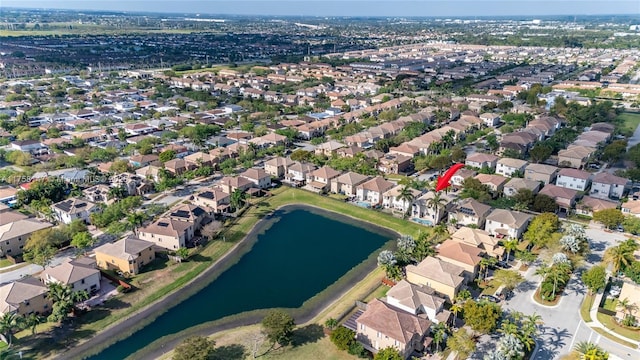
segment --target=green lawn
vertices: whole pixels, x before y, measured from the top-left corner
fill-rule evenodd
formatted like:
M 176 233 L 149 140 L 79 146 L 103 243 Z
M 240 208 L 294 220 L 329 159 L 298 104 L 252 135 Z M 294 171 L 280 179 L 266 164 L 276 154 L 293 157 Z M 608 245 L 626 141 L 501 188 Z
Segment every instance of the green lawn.
M 616 311 L 617 300 L 615 299 L 607 298 L 604 303 L 603 308 L 612 311 Z
M 482 289 L 482 294 L 485 295 L 494 295 L 497 290 L 502 284 L 498 281 L 494 279 L 492 279 L 485 285 L 479 285 Z
M 582 319 L 586 322 L 591 322 L 592 320 L 590 315 L 590 311 L 591 307 L 592 306 L 595 299 L 595 295 L 591 295 L 587 294 L 583 300 L 583 301 L 580 308 L 580 312 Z
M 634 132 L 636 129 L 640 124 L 640 113 L 628 113 L 627 112 L 620 114 L 617 118 L 618 120 L 622 120 L 624 122 L 622 126 L 622 129 L 627 131 Z
M 640 341 L 640 330 L 635 330 L 624 327 L 619 325 L 612 316 L 607 315 L 600 313 L 597 314 L 597 319 L 601 322 L 603 326 L 615 332 L 620 335 L 636 341 Z
M 385 285 L 380 285 L 379 287 L 367 296 L 364 300 L 364 302 L 368 302 L 374 299 L 378 299 L 386 296 L 387 292 L 389 291 L 390 287 Z
M 13 263 L 9 260 L 5 258 L 6 259 L 0 259 L 0 268 L 8 267 L 9 266 L 13 265 Z

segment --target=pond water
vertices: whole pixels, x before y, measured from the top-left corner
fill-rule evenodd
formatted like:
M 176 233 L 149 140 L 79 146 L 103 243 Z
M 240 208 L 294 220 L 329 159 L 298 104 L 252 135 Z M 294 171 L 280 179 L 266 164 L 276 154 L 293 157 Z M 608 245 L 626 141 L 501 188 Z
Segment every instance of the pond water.
M 127 338 L 112 345 L 89 359 L 123 359 L 160 338 L 203 323 L 251 310 L 279 307 L 288 308 L 299 308 L 303 303 L 329 286 L 394 237 L 393 233 L 353 219 L 323 211 L 297 205 L 283 208 L 277 211 L 267 220 L 263 220 L 256 226 L 258 231 L 265 229 L 260 235 L 250 235 L 249 241 L 255 241 L 254 246 L 226 271 L 201 290 L 161 315 L 151 323 Z

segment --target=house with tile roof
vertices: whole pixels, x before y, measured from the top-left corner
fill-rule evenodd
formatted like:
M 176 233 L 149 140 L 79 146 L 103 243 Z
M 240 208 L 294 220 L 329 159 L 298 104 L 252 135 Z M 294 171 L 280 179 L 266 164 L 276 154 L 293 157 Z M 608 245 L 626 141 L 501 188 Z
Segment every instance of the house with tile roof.
M 383 194 L 395 186 L 395 184 L 386 180 L 379 176 L 378 176 L 361 184 L 356 186 L 356 196 L 359 202 L 365 202 L 369 203 L 373 207 L 381 205 L 383 198 Z
M 57 220 L 68 225 L 74 220 L 78 219 L 86 223 L 90 223 L 90 215 L 101 210 L 95 203 L 79 198 L 72 197 L 51 205 L 51 207 Z
M 528 164 L 528 162 L 523 160 L 510 158 L 502 158 L 497 161 L 496 170 L 496 174 L 501 175 L 507 177 L 513 177 L 516 172 L 524 174 L 525 168 Z
M 481 153 L 477 152 L 469 155 L 465 161 L 465 165 L 479 169 L 486 168 L 494 170 L 496 169 L 497 163 L 500 158 L 497 156 L 491 154 Z
M 401 310 L 417 315 L 427 316 L 425 317 L 434 323 L 438 323 L 442 322 L 447 323 L 451 313 L 444 308 L 445 299 L 442 298 L 435 294 L 435 290 L 426 286 L 413 284 L 403 279 L 386 292 L 386 303 Z
M 214 213 L 222 213 L 230 211 L 230 194 L 216 188 L 212 188 L 211 190 L 205 190 L 195 195 L 194 194 L 193 203 L 197 205 L 204 206 L 208 207 L 212 209 Z
M 504 253 L 504 248 L 499 245 L 499 239 L 490 235 L 488 232 L 482 229 L 472 228 L 464 226 L 460 228 L 449 237 L 453 240 L 456 241 L 480 248 L 489 256 L 501 259 Z
M 464 275 L 467 281 L 472 281 L 477 275 L 479 268 L 479 264 L 485 253 L 481 248 L 457 241 L 449 239 L 440 244 L 437 249 L 438 254 L 435 256 L 439 259 L 463 268 L 465 271 Z
M 537 181 L 547 184 L 554 183 L 560 168 L 551 165 L 541 164 L 537 164 L 533 163 L 535 164 L 530 164 L 525 167 L 524 177 L 526 180 Z
M 487 186 L 494 197 L 498 196 L 502 193 L 504 186 L 509 180 L 509 179 L 503 176 L 495 174 L 484 174 L 480 173 L 473 178 L 477 179 L 481 183 Z
M 307 178 L 307 185 L 311 190 L 320 192 L 325 191 L 329 189 L 331 184 L 331 180 L 339 176 L 341 172 L 327 166 L 324 166 L 311 172 L 310 172 Z
M 48 228 L 54 226 L 50 223 L 38 220 L 34 218 L 30 218 L 16 211 L 5 210 L 0 213 L 0 258 L 7 255 L 14 256 L 22 254 L 24 245 L 31 234 L 36 231 Z
M 492 208 L 488 205 L 483 204 L 472 198 L 467 198 L 458 202 L 449 212 L 449 221 L 453 221 L 458 226 L 468 226 L 472 225 L 483 229 L 486 218 L 490 213 Z
M 233 176 L 225 176 L 219 181 L 218 186 L 222 191 L 226 193 L 231 194 L 237 190 L 245 191 L 253 187 L 254 183 L 246 178 L 238 176 L 237 177 Z
M 429 191 L 414 199 L 412 206 L 411 216 L 414 218 L 419 218 L 421 223 L 424 223 L 432 226 L 437 224 L 444 219 L 446 219 L 448 213 L 455 205 L 456 198 L 453 194 L 447 193 L 439 193 L 440 201 L 439 207 L 436 207 L 433 200 L 436 196 L 435 191 Z
M 170 250 L 176 250 L 182 247 L 186 247 L 188 241 L 194 238 L 194 224 L 189 221 L 182 221 L 167 217 L 163 217 L 150 224 L 137 230 L 138 236 L 141 239 L 151 242 L 160 247 Z
M 408 265 L 406 268 L 407 281 L 419 285 L 424 285 L 432 288 L 437 292 L 444 296 L 449 302 L 453 300 L 465 282 L 465 269 L 459 266 L 431 256 L 426 258 L 417 265 Z
M 375 298 L 367 305 L 367 309 L 360 316 L 356 321 L 356 339 L 368 350 L 374 353 L 382 349 L 389 347 L 394 347 L 402 354 L 403 358 L 407 358 L 415 351 L 423 351 L 425 346 L 425 339 L 428 333 L 432 323 L 428 320 L 411 313 L 396 308 Z
M 562 187 L 579 191 L 584 191 L 590 186 L 591 180 L 593 176 L 591 173 L 581 170 L 570 168 L 564 168 L 559 170 L 555 185 Z
M 578 198 L 578 191 L 572 189 L 561 187 L 551 184 L 546 184 L 543 188 L 539 193 L 550 197 L 555 200 L 556 204 L 559 206 L 559 210 L 562 211 L 567 212 L 572 209 L 575 205 Z
M 558 153 L 558 165 L 565 167 L 571 167 L 576 169 L 580 169 L 584 167 L 587 163 L 588 159 L 596 150 L 595 148 L 577 145 L 569 145 L 567 149 L 560 150 Z
M 6 284 L 0 285 L 0 314 L 13 313 L 24 316 L 34 313 L 37 314 L 45 314 L 50 312 L 52 307 L 52 302 L 47 297 L 47 287 L 38 279 L 31 277 L 24 277 L 20 279 Z
M 592 197 L 604 199 L 619 199 L 623 198 L 625 193 L 631 188 L 631 182 L 629 179 L 621 177 L 605 172 L 600 172 L 593 176 L 592 181 L 592 185 L 589 194 Z
M 343 194 L 349 196 L 356 196 L 356 187 L 361 184 L 369 180 L 371 177 L 350 171 L 330 180 L 331 182 L 331 192 L 336 193 Z
M 398 185 L 383 193 L 383 199 L 382 206 L 385 208 L 394 210 L 404 214 L 412 207 L 412 201 L 407 201 L 409 200 L 399 198 L 401 192 L 405 186 L 403 185 Z M 408 188 L 411 194 L 414 199 L 421 195 L 421 191 L 412 188 Z
M 515 196 L 520 189 L 530 190 L 534 195 L 537 194 L 541 187 L 541 183 L 538 181 L 529 180 L 522 178 L 512 178 L 505 184 L 503 188 L 503 192 L 505 196 L 510 197 Z
M 276 157 L 266 161 L 264 168 L 265 172 L 270 175 L 277 178 L 283 178 L 287 172 L 288 167 L 294 163 L 290 158 L 280 157 Z
M 337 141 L 333 140 L 331 140 L 318 145 L 315 149 L 315 154 L 318 155 L 324 155 L 328 157 L 330 157 L 335 154 L 337 150 L 341 149 L 346 147 L 346 145 Z
M 621 209 L 621 210 L 623 214 L 627 215 L 631 215 L 640 218 L 640 200 L 630 200 L 622 204 Z
M 40 273 L 40 277 L 45 284 L 54 283 L 59 283 L 70 286 L 74 292 L 85 291 L 90 294 L 100 290 L 101 273 L 95 266 L 95 262 L 93 259 L 83 258 L 90 261 L 83 261 L 80 259 L 65 262 L 57 266 L 46 268 Z
M 609 201 L 611 200 L 606 200 L 589 196 L 584 196 L 576 205 L 576 214 L 592 217 L 595 212 L 607 209 L 615 209 L 619 207 L 619 202 Z
M 143 266 L 152 262 L 155 258 L 154 243 L 139 239 L 133 235 L 112 243 L 108 242 L 94 249 L 95 257 L 97 266 L 102 269 L 119 271 L 134 275 L 138 274 Z
M 527 214 L 515 211 L 500 209 L 494 209 L 487 217 L 485 227 L 484 229 L 492 236 L 503 237 L 514 239 L 520 239 L 522 235 L 527 228 L 533 216 Z
M 260 189 L 264 189 L 268 188 L 271 184 L 271 176 L 264 170 L 260 168 L 250 168 L 238 175 L 248 180 L 253 183 L 253 187 Z
M 297 186 L 301 186 L 305 184 L 310 176 L 310 173 L 316 170 L 316 166 L 308 163 L 295 162 L 287 168 L 287 172 L 285 175 L 285 181 L 292 184 Z

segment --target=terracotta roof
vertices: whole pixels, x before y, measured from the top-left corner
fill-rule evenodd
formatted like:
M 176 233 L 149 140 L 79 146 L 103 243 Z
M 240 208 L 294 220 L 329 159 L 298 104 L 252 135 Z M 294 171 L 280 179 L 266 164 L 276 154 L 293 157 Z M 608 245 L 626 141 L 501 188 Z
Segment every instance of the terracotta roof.
M 455 232 L 455 233 L 451 235 L 451 239 L 463 242 L 472 245 L 479 246 L 483 244 L 489 245 L 492 247 L 498 244 L 498 240 L 490 235 L 487 231 L 480 229 L 475 229 L 468 227 L 462 227 Z
M 290 158 L 280 157 L 276 157 L 274 158 L 269 160 L 265 162 L 266 165 L 279 167 L 277 166 L 289 166 L 293 164 L 294 163 Z
M 467 198 L 459 202 L 455 209 L 459 212 L 462 208 L 469 210 L 476 216 L 481 216 L 487 214 L 491 210 L 490 206 L 482 203 L 472 198 Z
M 427 257 L 417 265 L 408 265 L 405 271 L 414 273 L 421 276 L 454 288 L 461 284 L 464 280 L 463 274 L 464 270 L 463 268 L 434 257 Z
M 409 343 L 416 333 L 420 337 L 424 336 L 428 331 L 431 325 L 431 321 L 419 317 L 415 315 L 395 308 L 377 299 L 373 299 L 367 306 L 367 310 L 357 319 L 357 323 L 362 324 L 404 344 Z
M 547 184 L 538 194 L 543 194 L 548 196 L 557 200 L 558 198 L 567 199 L 573 199 L 577 196 L 578 192 L 577 190 L 561 187 L 551 184 Z
M 499 175 L 493 174 L 479 174 L 475 176 L 475 179 L 479 180 L 482 184 L 491 184 L 497 187 L 501 186 L 499 185 L 504 185 L 508 180 L 507 178 Z
M 478 247 L 469 245 L 464 243 L 452 240 L 447 240 L 438 247 L 438 257 L 446 258 L 442 260 L 450 259 L 472 266 L 479 264 L 482 258 L 481 254 L 485 252 Z
M 513 188 L 517 190 L 520 189 L 526 189 L 533 190 L 539 187 L 540 186 L 540 182 L 539 181 L 529 180 L 521 178 L 513 178 L 506 183 L 508 184 L 505 184 L 505 188 Z
M 257 180 L 265 178 L 270 178 L 270 175 L 266 173 L 264 169 L 254 168 L 250 168 L 245 171 L 238 176 L 253 180 Z

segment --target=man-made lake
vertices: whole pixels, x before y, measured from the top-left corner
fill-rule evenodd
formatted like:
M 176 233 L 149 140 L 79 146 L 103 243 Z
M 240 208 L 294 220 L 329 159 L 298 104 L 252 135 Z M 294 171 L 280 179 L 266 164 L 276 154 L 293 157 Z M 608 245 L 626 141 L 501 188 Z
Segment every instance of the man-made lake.
M 296 205 L 283 208 L 272 215 L 270 219 L 261 221 L 256 228 L 258 235 L 250 235 L 247 241 L 255 242 L 251 250 L 242 256 L 239 261 L 200 291 L 172 308 L 148 325 L 127 338 L 112 345 L 90 359 L 123 359 L 160 338 L 209 321 L 252 310 L 278 307 L 289 308 L 299 308 L 304 302 L 322 291 L 396 236 L 391 232 L 332 213 Z

